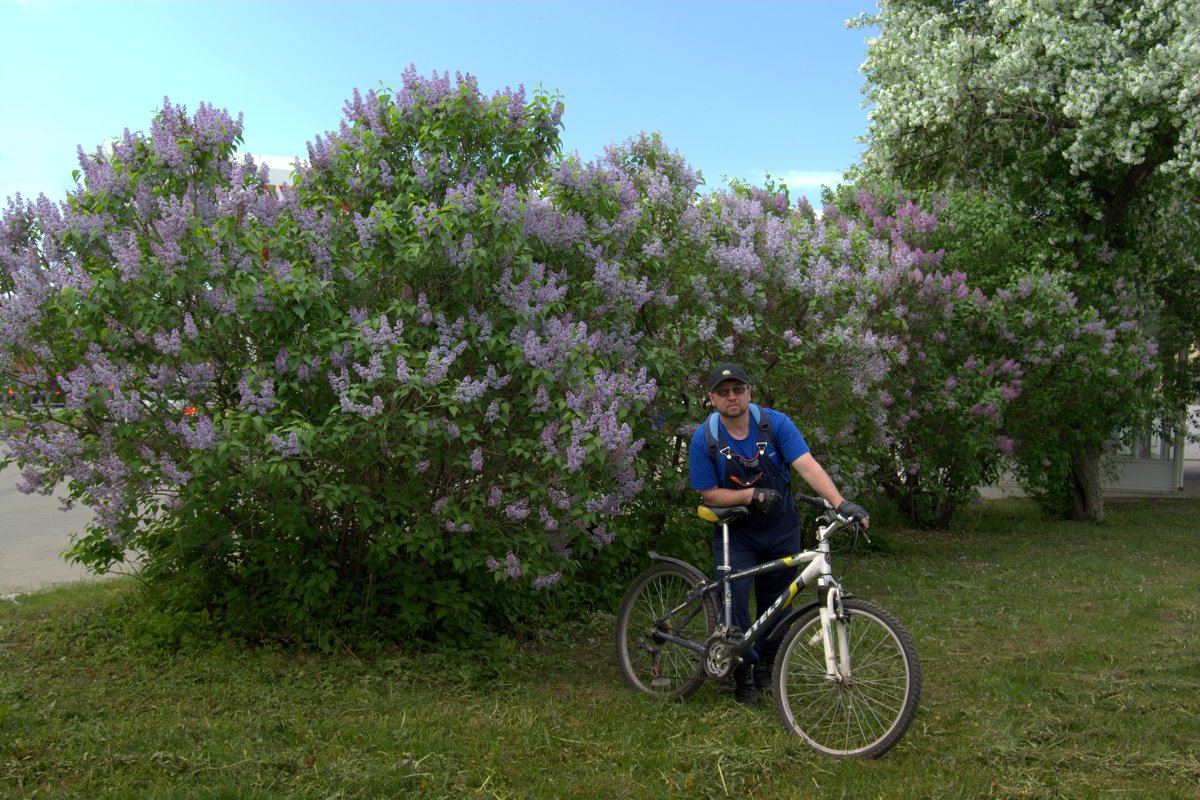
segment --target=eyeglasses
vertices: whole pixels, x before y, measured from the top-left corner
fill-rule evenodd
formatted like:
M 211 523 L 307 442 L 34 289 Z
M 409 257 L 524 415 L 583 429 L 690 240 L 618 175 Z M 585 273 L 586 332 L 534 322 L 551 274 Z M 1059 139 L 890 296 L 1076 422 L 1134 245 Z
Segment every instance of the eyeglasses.
M 739 397 L 744 395 L 748 391 L 749 387 L 745 384 L 741 384 L 736 386 L 714 389 L 714 393 L 723 398 L 729 397 L 731 393 L 734 395 Z

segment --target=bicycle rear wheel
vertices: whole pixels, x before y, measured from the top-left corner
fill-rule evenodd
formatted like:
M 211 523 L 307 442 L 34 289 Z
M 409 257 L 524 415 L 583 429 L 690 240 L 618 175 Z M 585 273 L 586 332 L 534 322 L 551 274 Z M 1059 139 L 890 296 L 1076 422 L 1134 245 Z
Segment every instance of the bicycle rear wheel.
M 703 644 L 715 629 L 718 611 L 710 594 L 702 595 L 683 606 L 690 592 L 705 580 L 702 574 L 674 563 L 664 562 L 651 567 L 639 575 L 630 586 L 621 604 L 616 623 L 616 653 L 619 667 L 626 682 L 634 689 L 651 695 L 682 699 L 693 693 L 705 679 L 702 653 L 663 639 L 660 634 L 668 633 Z M 677 612 L 666 617 L 669 612 L 677 608 Z
M 916 712 L 921 688 L 921 674 L 915 646 L 908 632 L 892 614 L 872 603 L 854 598 L 843 599 L 846 621 L 833 623 L 834 636 L 843 625 L 848 643 L 851 670 L 849 677 L 830 678 L 827 674 L 818 607 L 800 617 L 785 635 L 776 658 L 772 677 L 775 705 L 786 728 L 805 739 L 813 748 L 830 756 L 876 758 L 894 746 L 906 732 Z

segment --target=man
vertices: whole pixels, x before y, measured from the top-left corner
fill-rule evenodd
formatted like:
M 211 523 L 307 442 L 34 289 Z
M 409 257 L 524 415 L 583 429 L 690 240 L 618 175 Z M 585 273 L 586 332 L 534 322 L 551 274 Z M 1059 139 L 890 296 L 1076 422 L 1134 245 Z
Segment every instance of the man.
M 714 507 L 749 505 L 753 513 L 730 524 L 730 566 L 736 571 L 802 550 L 798 513 L 790 489 L 789 465 L 815 492 L 830 502 L 841 514 L 859 519 L 865 528 L 869 518 L 864 508 L 845 499 L 827 473 L 812 455 L 803 436 L 787 415 L 769 408 L 759 408 L 757 421 L 751 409 L 751 384 L 746 372 L 738 364 L 721 364 L 708 378 L 709 399 L 716 412 L 715 438 L 707 421 L 699 426 L 692 439 L 689 454 L 691 488 L 699 491 L 704 504 Z M 744 655 L 744 662 L 734 670 L 736 700 L 745 706 L 757 708 L 755 685 L 767 689 L 778 642 L 762 639 Z M 760 611 L 771 604 L 795 577 L 786 569 L 755 577 L 755 597 Z M 744 631 L 750 627 L 749 602 L 750 580 L 732 583 L 733 625 Z M 723 556 L 718 526 L 714 528 L 713 561 L 720 567 Z

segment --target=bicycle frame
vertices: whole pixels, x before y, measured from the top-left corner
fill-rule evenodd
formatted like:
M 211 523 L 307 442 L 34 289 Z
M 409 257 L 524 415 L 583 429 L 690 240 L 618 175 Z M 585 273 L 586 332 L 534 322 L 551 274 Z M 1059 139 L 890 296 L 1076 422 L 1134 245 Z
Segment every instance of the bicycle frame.
M 837 649 L 835 653 L 832 623 L 840 614 L 841 586 L 832 575 L 829 538 L 847 525 L 843 520 L 833 519 L 818 528 L 816 548 L 733 572 L 729 564 L 729 522 L 712 518 L 722 529 L 722 563 L 717 569 L 721 575 L 715 580 L 706 580 L 692 591 L 682 604 L 666 613 L 659 622 L 673 617 L 704 594 L 721 589 L 723 604 L 723 624 L 718 630 L 727 632 L 732 615 L 732 582 L 779 570 L 806 564 L 789 586 L 752 624 L 733 645 L 732 652 L 738 658 L 786 615 L 793 601 L 805 587 L 816 584 L 824 644 L 827 675 L 834 679 L 848 677 L 850 669 L 845 629 L 839 628 Z M 703 654 L 708 645 L 661 630 L 657 635 L 663 639 Z M 651 558 L 679 563 L 694 569 L 684 562 L 650 553 Z M 812 606 L 807 604 L 803 609 L 795 610 L 794 615 Z

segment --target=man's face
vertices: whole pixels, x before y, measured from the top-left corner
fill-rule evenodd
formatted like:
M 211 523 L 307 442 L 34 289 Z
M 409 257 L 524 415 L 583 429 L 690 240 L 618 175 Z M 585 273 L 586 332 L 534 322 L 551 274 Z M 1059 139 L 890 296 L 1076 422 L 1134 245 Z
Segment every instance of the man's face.
M 735 418 L 746 413 L 750 399 L 750 385 L 733 379 L 719 383 L 710 394 L 710 400 L 719 413 L 724 417 Z

